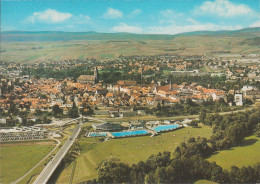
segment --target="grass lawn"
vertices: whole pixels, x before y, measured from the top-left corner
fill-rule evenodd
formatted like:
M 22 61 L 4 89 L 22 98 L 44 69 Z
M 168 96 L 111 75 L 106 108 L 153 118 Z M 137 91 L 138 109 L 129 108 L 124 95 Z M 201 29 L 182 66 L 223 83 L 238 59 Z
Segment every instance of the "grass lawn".
M 219 165 L 228 170 L 230 169 L 232 165 L 236 165 L 238 167 L 247 166 L 252 165 L 258 162 L 260 162 L 260 138 L 255 136 L 251 136 L 246 138 L 245 138 L 242 143 L 238 146 L 230 149 L 218 152 L 210 157 L 208 160 L 212 162 L 213 161 L 214 161 Z
M 73 183 L 77 183 L 91 179 L 97 177 L 97 172 L 96 168 L 101 161 L 111 156 L 119 158 L 122 161 L 131 164 L 136 163 L 141 160 L 145 160 L 152 154 L 156 154 L 160 152 L 167 151 L 173 152 L 177 145 L 189 137 L 193 136 L 195 137 L 200 136 L 209 137 L 211 134 L 211 128 L 204 126 L 201 128 L 193 128 L 189 127 L 166 133 L 153 137 L 147 136 L 127 138 L 115 139 L 110 140 L 106 142 L 99 142 L 97 138 L 82 138 L 79 142 L 82 149 L 81 155 L 76 159 L 76 166 L 73 181 Z M 65 169 L 62 173 L 57 183 L 64 181 L 64 178 L 67 178 L 68 173 Z M 71 169 L 69 166 L 67 170 Z
M 214 182 L 207 180 L 199 180 L 193 183 L 196 184 L 216 184 L 216 182 Z
M 20 177 L 33 167 L 35 165 L 47 154 L 54 148 L 54 142 L 50 141 L 51 142 L 22 142 L 20 143 L 18 142 L 10 144 L 4 144 L 6 143 L 1 144 L 0 159 L 0 182 L 3 183 L 9 183 L 14 181 Z

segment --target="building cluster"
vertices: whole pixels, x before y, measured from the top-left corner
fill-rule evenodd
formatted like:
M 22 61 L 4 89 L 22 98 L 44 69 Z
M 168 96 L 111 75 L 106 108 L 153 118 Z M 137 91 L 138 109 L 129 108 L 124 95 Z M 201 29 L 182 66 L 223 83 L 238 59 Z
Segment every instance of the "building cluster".
M 259 62 L 259 55 L 253 55 L 236 58 L 224 56 L 215 58 L 209 58 L 205 56 L 167 56 L 131 56 L 126 57 L 122 56 L 117 60 L 107 62 L 103 63 L 93 60 L 83 63 L 79 61 L 62 61 L 50 64 L 42 63 L 45 67 L 52 67 L 60 70 L 76 66 L 83 67 L 87 65 L 91 66 L 94 71 L 94 75 L 81 75 L 76 79 L 67 78 L 63 79 L 43 78 L 38 79 L 29 75 L 21 75 L 21 71 L 25 67 L 23 64 L 5 63 L 1 63 L 1 69 L 0 98 L 0 112 L 7 113 L 11 106 L 15 106 L 20 112 L 32 112 L 27 118 L 32 121 L 38 120 L 34 115 L 37 110 L 51 112 L 54 105 L 58 105 L 63 110 L 63 114 L 67 114 L 74 104 L 80 109 L 89 110 L 86 106 L 94 108 L 96 114 L 107 114 L 111 117 L 133 116 L 133 108 L 140 106 L 145 107 L 151 107 L 155 106 L 159 103 L 169 105 L 190 99 L 198 103 L 210 99 L 216 101 L 222 98 L 225 99 L 228 94 L 233 94 L 235 104 L 239 106 L 243 105 L 243 98 L 255 100 L 260 98 L 260 91 L 256 87 L 248 85 L 237 91 L 226 91 L 219 89 L 212 89 L 188 81 L 181 84 L 173 84 L 168 76 L 169 72 L 173 75 L 201 75 L 208 72 L 200 72 L 201 68 L 205 66 L 215 71 L 222 71 L 220 72 L 210 72 L 211 76 L 226 76 L 228 80 L 235 80 L 234 76 L 243 80 L 258 80 L 260 71 L 259 65 L 248 62 L 237 65 L 243 59 L 249 58 L 255 62 Z M 138 84 L 135 80 L 118 80 L 117 83 L 105 83 L 98 80 L 99 70 L 111 69 L 115 68 L 129 72 L 142 74 L 144 77 L 150 75 L 149 70 L 154 75 L 160 74 L 163 77 L 154 82 Z M 40 64 L 38 63 L 27 67 L 37 68 Z M 6 123 L 9 118 L 1 119 L 0 123 Z M 19 117 L 18 122 L 23 121 Z M 140 115 L 145 112 L 139 111 Z M 153 72 L 160 72 L 156 74 Z

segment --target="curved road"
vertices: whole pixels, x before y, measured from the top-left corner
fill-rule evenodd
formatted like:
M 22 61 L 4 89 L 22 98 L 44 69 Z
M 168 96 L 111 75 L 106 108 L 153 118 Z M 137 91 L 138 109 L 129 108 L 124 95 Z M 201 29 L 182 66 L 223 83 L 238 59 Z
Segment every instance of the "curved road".
M 79 124 L 78 124 L 75 129 L 73 133 L 67 140 L 64 145 L 63 145 L 59 151 L 55 156 L 47 165 L 40 174 L 34 182 L 33 184 L 43 184 L 47 183 L 47 182 L 57 167 L 60 163 L 61 161 L 75 141 L 81 129 L 81 125 Z

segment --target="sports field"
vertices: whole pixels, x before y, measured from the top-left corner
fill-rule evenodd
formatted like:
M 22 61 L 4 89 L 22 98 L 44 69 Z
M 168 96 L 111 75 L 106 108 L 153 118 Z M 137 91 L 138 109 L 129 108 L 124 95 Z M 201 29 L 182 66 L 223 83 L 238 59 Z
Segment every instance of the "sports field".
M 177 145 L 186 140 L 190 137 L 194 136 L 195 137 L 199 136 L 210 137 L 211 133 L 211 128 L 204 126 L 201 128 L 193 128 L 189 127 L 166 133 L 154 137 L 146 136 L 127 138 L 116 139 L 110 140 L 106 142 L 99 142 L 97 138 L 84 138 L 80 140 L 80 144 L 82 149 L 80 156 L 76 160 L 76 166 L 74 175 L 73 179 L 73 183 L 77 183 L 91 179 L 95 178 L 97 176 L 97 172 L 96 168 L 101 161 L 109 157 L 116 157 L 125 162 L 130 164 L 135 163 L 141 160 L 145 160 L 152 154 L 156 154 L 160 152 L 167 151 L 173 152 Z M 71 173 L 72 167 L 70 166 L 61 173 L 58 183 L 62 183 L 66 181 Z
M 11 143 L 1 143 L 0 148 L 1 146 L 0 157 L 0 182 L 3 183 L 9 183 L 14 181 L 21 177 L 35 165 L 47 154 L 54 148 L 54 142 L 52 141 L 47 141 L 45 142 L 33 142 Z
M 230 169 L 232 165 L 237 165 L 235 166 L 240 167 L 252 165 L 258 162 L 260 162 L 260 138 L 256 136 L 252 136 L 245 138 L 245 140 L 240 144 L 240 146 L 234 147 L 230 149 L 218 152 L 210 157 L 208 160 L 212 162 L 213 161 L 214 161 L 225 169 Z

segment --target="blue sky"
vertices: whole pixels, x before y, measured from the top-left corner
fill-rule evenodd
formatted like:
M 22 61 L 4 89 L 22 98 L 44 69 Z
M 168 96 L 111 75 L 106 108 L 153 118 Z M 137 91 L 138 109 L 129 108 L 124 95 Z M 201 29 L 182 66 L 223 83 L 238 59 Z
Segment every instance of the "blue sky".
M 168 34 L 174 34 L 184 32 L 204 30 L 234 30 L 249 27 L 260 27 L 260 0 L 112 0 L 21 0 L 1 0 L 1 31 L 15 30 L 30 31 L 74 31 L 120 32 L 143 33 Z

